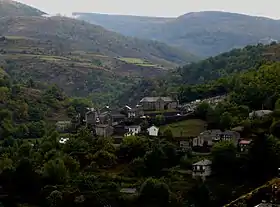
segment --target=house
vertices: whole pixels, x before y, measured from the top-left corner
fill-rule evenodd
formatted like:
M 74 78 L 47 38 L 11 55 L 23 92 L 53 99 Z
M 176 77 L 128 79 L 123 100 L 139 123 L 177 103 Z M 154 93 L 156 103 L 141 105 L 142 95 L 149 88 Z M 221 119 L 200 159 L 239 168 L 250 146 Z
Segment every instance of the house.
M 191 142 L 187 141 L 181 140 L 183 141 L 179 141 L 180 149 L 183 151 L 187 151 L 191 148 L 190 143 Z
M 129 110 L 127 115 L 129 119 L 130 118 L 136 118 L 140 117 L 144 115 L 144 112 L 141 106 L 139 105 L 135 106 L 137 107 L 130 109 L 132 110 Z
M 72 125 L 75 129 L 81 124 L 81 114 L 79 113 L 76 115 L 71 119 Z
M 159 128 L 155 126 L 152 126 L 147 129 L 149 136 L 153 136 L 157 137 L 159 132 Z
M 85 122 L 87 126 L 92 126 L 96 124 L 98 120 L 98 114 L 96 110 L 94 109 L 92 109 L 86 113 L 85 116 Z
M 110 122 L 110 116 L 109 112 L 104 112 L 99 114 L 97 123 L 102 124 L 109 124 Z
M 117 125 L 122 122 L 125 121 L 126 117 L 125 115 L 120 113 L 121 112 L 112 112 L 109 114 L 110 120 L 110 124 L 114 126 Z
M 274 112 L 270 110 L 257 110 L 259 111 L 254 111 L 249 114 L 249 118 L 253 118 L 256 117 L 260 118 L 270 114 Z
M 134 136 L 140 133 L 141 131 L 141 126 L 139 125 L 132 125 L 134 126 L 129 126 L 127 127 L 128 131 L 126 134 L 126 136 Z
M 72 123 L 71 121 L 58 121 L 56 124 L 56 130 L 59 132 L 64 132 L 68 130 L 70 127 L 71 129 Z
M 111 126 L 107 124 L 98 124 L 100 125 L 96 125 L 95 130 L 97 136 L 102 137 L 108 137 L 112 136 L 114 128 Z
M 210 176 L 212 172 L 211 169 L 212 161 L 205 159 L 206 160 L 202 160 L 194 164 L 193 163 L 192 174 L 193 178 L 197 177 L 201 177 L 204 181 L 206 177 Z
M 250 144 L 251 144 L 252 140 L 240 140 L 239 142 L 239 146 L 240 152 L 248 152 Z
M 140 101 L 140 105 L 141 105 L 144 111 L 156 111 L 172 109 L 176 109 L 178 105 L 178 102 L 172 98 L 170 97 L 145 97 Z
M 226 131 L 222 131 L 217 129 L 215 130 L 208 130 L 203 132 L 197 137 L 193 139 L 193 141 L 192 146 L 194 147 L 213 146 L 213 144 L 218 142 L 221 141 L 233 141 L 237 147 L 238 143 L 239 138 L 240 140 L 240 134 L 237 132 L 228 130 Z
M 126 115 L 128 115 L 128 112 L 133 109 L 129 106 L 127 105 L 125 105 L 121 110 L 122 113 Z

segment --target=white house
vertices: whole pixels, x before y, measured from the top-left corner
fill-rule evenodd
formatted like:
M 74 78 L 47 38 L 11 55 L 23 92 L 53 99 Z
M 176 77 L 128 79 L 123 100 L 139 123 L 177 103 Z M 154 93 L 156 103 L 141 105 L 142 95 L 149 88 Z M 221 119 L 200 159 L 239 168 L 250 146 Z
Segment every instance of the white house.
M 211 169 L 212 161 L 205 159 L 206 160 L 202 160 L 194 164 L 193 165 L 193 171 L 192 176 L 195 177 L 201 177 L 204 181 L 206 177 L 210 176 L 212 172 Z
M 129 126 L 127 127 L 128 131 L 126 134 L 126 136 L 134 136 L 140 133 L 141 131 L 141 126 L 139 125 L 135 125 L 133 126 Z
M 155 126 L 151 126 L 151 127 L 147 129 L 149 136 L 156 136 L 157 137 L 159 132 L 159 128 Z

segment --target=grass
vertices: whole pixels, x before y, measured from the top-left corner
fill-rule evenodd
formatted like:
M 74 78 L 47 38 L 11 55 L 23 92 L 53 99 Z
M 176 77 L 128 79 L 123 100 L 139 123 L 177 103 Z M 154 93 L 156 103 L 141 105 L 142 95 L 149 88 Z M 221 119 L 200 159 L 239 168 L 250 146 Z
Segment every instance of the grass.
M 146 61 L 147 60 L 143 60 L 138 58 L 120 58 L 118 59 L 127 63 L 134 64 L 140 66 L 153 67 L 157 67 L 157 65 L 151 63 Z
M 5 36 L 7 39 L 12 40 L 24 40 L 33 39 L 28 37 L 22 36 Z
M 174 137 L 193 137 L 197 136 L 206 129 L 206 125 L 205 121 L 198 119 L 191 119 L 189 120 L 182 121 L 180 122 L 174 123 L 167 125 L 161 127 L 160 129 L 162 132 L 169 127 L 171 130 Z

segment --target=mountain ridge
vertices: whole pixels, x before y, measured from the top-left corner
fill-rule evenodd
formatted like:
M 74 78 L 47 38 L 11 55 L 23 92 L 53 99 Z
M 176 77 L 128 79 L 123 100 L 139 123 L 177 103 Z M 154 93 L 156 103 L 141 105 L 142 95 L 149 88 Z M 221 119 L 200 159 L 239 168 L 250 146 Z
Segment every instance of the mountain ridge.
M 110 15 L 104 18 L 104 15 L 90 14 L 80 14 L 79 19 L 84 19 L 85 21 L 94 22 L 110 30 L 124 34 L 141 38 L 157 40 L 173 46 L 179 47 L 192 53 L 203 57 L 214 56 L 232 49 L 256 44 L 260 42 L 267 43 L 271 42 L 263 40 L 280 40 L 280 21 L 265 17 L 253 16 L 235 13 L 211 11 L 205 11 L 203 12 L 193 12 L 182 15 L 176 18 L 166 19 L 160 23 L 152 22 L 151 18 L 146 17 L 146 23 L 141 26 L 137 17 L 123 16 L 118 16 L 114 15 L 110 19 Z M 155 19 L 162 19 L 160 18 L 152 18 Z

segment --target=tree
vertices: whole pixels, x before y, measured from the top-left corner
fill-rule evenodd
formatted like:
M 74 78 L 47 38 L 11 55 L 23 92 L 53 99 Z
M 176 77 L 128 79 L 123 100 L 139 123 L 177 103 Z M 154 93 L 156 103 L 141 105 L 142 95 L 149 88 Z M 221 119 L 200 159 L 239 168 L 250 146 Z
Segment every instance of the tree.
M 215 144 L 212 149 L 212 156 L 213 160 L 212 161 L 213 170 L 217 173 L 223 175 L 227 174 L 231 174 L 235 172 L 236 156 L 237 150 L 234 144 L 235 143 L 233 143 L 229 141 L 222 141 L 220 142 Z
M 8 99 L 10 94 L 10 90 L 6 87 L 0 87 L 0 103 L 6 103 Z
M 124 138 L 121 144 L 119 152 L 119 157 L 124 160 L 129 162 L 134 159 L 138 157 L 143 157 L 145 154 L 148 148 L 146 140 L 140 137 L 133 136 L 129 136 Z
M 173 135 L 172 131 L 170 127 L 168 127 L 164 130 L 163 135 L 163 136 L 167 138 L 168 140 L 172 141 L 173 139 Z
M 29 131 L 28 127 L 24 124 L 20 124 L 16 129 L 15 133 L 15 137 L 18 138 L 27 138 L 29 135 Z
M 96 152 L 94 156 L 94 160 L 100 168 L 107 168 L 113 166 L 116 162 L 116 156 L 113 154 L 109 152 L 103 150 L 99 150 L 101 151 Z
M 50 183 L 55 184 L 59 184 L 63 183 L 67 180 L 68 174 L 68 172 L 63 160 L 58 158 L 58 159 L 48 161 L 48 162 L 44 164 L 43 170 L 43 174 L 44 176 Z
M 140 190 L 139 201 L 143 204 L 148 206 L 152 205 L 153 206 L 167 206 L 169 202 L 170 196 L 171 194 L 168 185 L 156 179 L 149 178 L 143 183 Z
M 155 120 L 157 126 L 163 125 L 165 122 L 165 117 L 162 115 L 156 115 Z
M 206 119 L 208 111 L 210 110 L 210 105 L 206 102 L 201 102 L 203 103 L 199 104 L 195 110 L 195 112 L 196 116 L 197 116 L 202 119 Z
M 32 122 L 28 124 L 28 126 L 30 134 L 30 138 L 38 138 L 43 137 L 46 131 L 45 124 L 45 122 L 44 121 L 41 121 L 37 122 Z
M 266 137 L 268 136 L 264 135 L 262 136 L 255 137 L 253 141 L 249 150 L 249 154 L 250 156 L 247 165 L 247 167 L 251 177 L 257 178 L 259 180 L 266 180 L 278 174 L 278 169 L 280 165 L 280 140 L 272 136 Z
M 227 129 L 229 129 L 231 127 L 232 123 L 232 117 L 230 113 L 226 112 L 222 114 L 220 118 L 220 128 L 224 130 Z
M 53 190 L 47 198 L 47 200 L 48 200 L 51 207 L 58 207 L 62 206 L 63 195 L 60 191 L 56 190 L 54 192 Z
M 145 155 L 144 160 L 147 170 L 147 172 L 151 175 L 159 175 L 164 166 L 164 162 L 166 159 L 165 155 L 161 147 L 159 146 L 155 146 L 151 149 L 153 150 L 148 151 Z
M 169 168 L 178 164 L 179 164 L 180 158 L 177 153 L 177 149 L 176 145 L 175 145 L 170 142 L 164 142 L 160 144 L 162 145 L 161 146 L 165 156 L 166 160 L 164 163 L 165 163 L 165 167 Z
M 272 133 L 275 137 L 280 138 L 280 121 L 277 121 L 273 122 L 273 123 L 270 128 L 271 135 Z
M 145 163 L 143 158 L 138 158 L 134 159 L 131 163 L 130 162 L 129 169 L 136 177 L 139 176 L 139 177 L 144 175 L 146 174 L 146 170 L 145 172 L 146 168 Z

